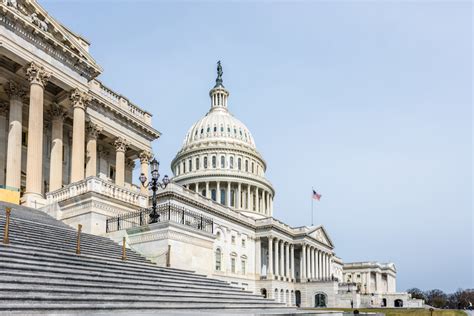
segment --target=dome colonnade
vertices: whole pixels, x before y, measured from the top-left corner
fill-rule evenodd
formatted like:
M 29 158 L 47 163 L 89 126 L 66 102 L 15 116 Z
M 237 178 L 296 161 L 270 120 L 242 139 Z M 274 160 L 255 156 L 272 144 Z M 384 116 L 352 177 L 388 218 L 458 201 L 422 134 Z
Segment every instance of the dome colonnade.
M 266 164 L 262 157 L 257 150 L 253 137 L 247 127 L 230 113 L 227 106 L 229 93 L 222 84 L 222 69 L 218 62 L 218 75 L 215 86 L 210 90 L 211 108 L 207 114 L 190 128 L 184 140 L 183 146 L 171 163 L 171 167 L 174 174 L 173 181 L 210 199 L 254 217 L 268 217 L 273 215 L 273 199 L 275 192 L 270 182 L 265 178 Z

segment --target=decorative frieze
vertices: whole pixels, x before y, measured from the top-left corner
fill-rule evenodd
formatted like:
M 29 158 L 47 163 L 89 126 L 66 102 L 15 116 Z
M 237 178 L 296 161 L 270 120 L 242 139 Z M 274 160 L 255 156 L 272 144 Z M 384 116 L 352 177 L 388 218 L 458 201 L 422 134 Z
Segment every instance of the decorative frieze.
M 51 73 L 45 70 L 44 66 L 39 65 L 34 62 L 32 62 L 26 70 L 26 74 L 31 84 L 36 84 L 41 85 L 43 88 L 51 76 Z

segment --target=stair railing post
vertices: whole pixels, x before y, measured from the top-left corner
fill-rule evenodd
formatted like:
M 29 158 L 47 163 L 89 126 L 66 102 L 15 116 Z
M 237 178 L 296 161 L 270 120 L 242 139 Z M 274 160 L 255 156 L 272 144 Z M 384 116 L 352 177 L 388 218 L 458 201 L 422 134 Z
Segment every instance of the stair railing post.
M 76 254 L 78 254 L 78 256 L 81 252 L 80 246 L 81 240 L 81 235 L 82 225 L 80 224 L 78 224 L 77 238 L 76 243 Z
M 166 257 L 166 267 L 170 267 L 170 255 L 171 245 L 168 245 L 168 249 Z
M 6 217 L 4 231 L 3 243 L 5 244 L 9 244 L 9 225 L 10 221 L 11 209 L 10 207 L 6 207 L 5 209 L 6 213 Z
M 122 248 L 122 260 L 125 261 L 127 260 L 126 249 L 126 237 L 123 237 Z

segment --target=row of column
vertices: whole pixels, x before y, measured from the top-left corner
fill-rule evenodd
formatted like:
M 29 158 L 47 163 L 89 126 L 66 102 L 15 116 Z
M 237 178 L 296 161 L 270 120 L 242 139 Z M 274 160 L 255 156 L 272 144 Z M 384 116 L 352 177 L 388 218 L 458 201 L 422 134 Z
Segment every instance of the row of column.
M 26 179 L 26 189 L 23 197 L 24 203 L 30 206 L 36 204 L 34 201 L 43 199 L 42 194 L 43 147 L 44 109 L 44 88 L 51 75 L 41 66 L 32 62 L 26 70 L 26 74 L 30 83 L 29 92 L 30 97 L 27 148 Z M 97 168 L 97 137 L 102 128 L 90 123 L 87 129 L 87 146 L 86 142 L 86 107 L 91 98 L 87 94 L 76 89 L 70 93 L 70 99 L 73 110 L 73 124 L 71 170 L 71 182 L 81 181 L 88 176 L 95 176 Z M 26 94 L 26 90 L 17 83 L 12 81 L 4 85 L 5 91 L 9 97 L 9 129 L 8 134 L 5 185 L 11 188 L 20 189 L 21 183 L 22 121 L 22 110 L 23 104 L 22 100 Z M 59 105 L 53 103 L 50 114 L 52 119 L 52 139 L 50 169 L 50 192 L 62 188 L 63 163 L 63 127 L 66 110 Z M 125 152 L 128 145 L 126 140 L 118 138 L 114 143 L 116 150 L 116 184 L 123 186 L 125 179 Z M 148 160 L 151 155 L 145 152 L 141 157 L 142 171 L 148 175 Z M 85 162 L 86 156 L 87 147 L 87 162 Z
M 285 277 L 291 279 L 295 279 L 295 267 L 294 244 L 285 241 L 277 238 L 272 237 L 268 237 L 268 268 L 267 273 L 270 278 L 273 276 L 281 277 Z
M 220 203 L 222 199 L 221 193 L 221 189 L 224 189 L 226 195 L 224 204 L 227 206 L 245 210 L 252 211 L 270 216 L 273 214 L 273 198 L 271 193 L 258 187 L 249 185 L 242 185 L 241 183 L 225 182 L 216 181 L 211 190 L 210 186 L 211 182 L 193 183 L 195 192 L 199 193 L 205 189 L 206 197 L 210 199 L 212 198 L 211 193 L 212 189 L 216 189 L 216 201 Z M 191 190 L 192 188 L 191 183 L 184 186 Z M 232 191 L 234 191 L 234 205 L 232 205 Z
M 301 279 L 306 279 L 327 280 L 331 278 L 331 254 L 321 250 L 309 245 L 303 244 L 301 249 L 300 264 L 301 275 Z
M 245 156 L 237 156 L 230 154 L 204 154 L 192 156 L 181 160 L 175 167 L 175 175 L 178 176 L 186 173 L 203 169 L 226 169 L 242 171 L 258 175 L 263 176 L 264 170 L 262 166 L 257 161 Z

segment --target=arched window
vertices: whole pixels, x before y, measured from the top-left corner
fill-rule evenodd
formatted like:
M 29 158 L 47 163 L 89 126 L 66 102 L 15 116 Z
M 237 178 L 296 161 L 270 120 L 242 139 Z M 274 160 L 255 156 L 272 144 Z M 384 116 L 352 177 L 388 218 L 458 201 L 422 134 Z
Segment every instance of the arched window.
M 186 173 L 186 163 L 184 160 L 183 165 L 183 173 Z
M 245 171 L 248 172 L 249 170 L 249 164 L 248 160 L 245 160 Z
M 208 167 L 208 158 L 206 157 L 204 157 L 204 168 L 207 169 Z
M 229 160 L 230 167 L 229 165 L 230 169 L 232 169 L 234 168 L 234 157 L 231 156 Z
M 200 166 L 200 162 L 199 158 L 197 158 L 195 159 L 196 165 L 196 170 L 199 170 Z
M 216 156 L 212 156 L 212 168 L 216 168 L 217 167 Z
M 218 127 L 214 126 L 214 132 L 217 132 L 217 128 Z
M 238 170 L 240 171 L 242 168 L 241 162 L 241 158 L 238 158 Z
M 221 168 L 225 168 L 225 156 L 221 156 Z
M 226 201 L 226 193 L 225 189 L 221 189 L 220 192 L 220 203 L 224 205 L 225 205 Z
M 217 248 L 215 254 L 215 270 L 217 271 L 221 271 L 221 269 L 222 263 L 221 265 L 222 258 L 222 254 L 220 248 Z
M 192 159 L 189 159 L 189 172 L 193 171 L 192 170 Z
M 217 190 L 213 189 L 211 191 L 211 199 L 214 201 L 216 201 L 216 191 Z
M 315 300 L 314 307 L 325 308 L 327 305 L 327 299 L 325 294 L 323 293 L 319 293 L 315 295 Z
M 251 172 L 254 173 L 254 162 L 252 162 L 251 167 Z

